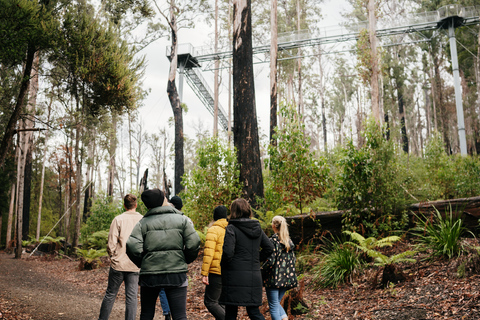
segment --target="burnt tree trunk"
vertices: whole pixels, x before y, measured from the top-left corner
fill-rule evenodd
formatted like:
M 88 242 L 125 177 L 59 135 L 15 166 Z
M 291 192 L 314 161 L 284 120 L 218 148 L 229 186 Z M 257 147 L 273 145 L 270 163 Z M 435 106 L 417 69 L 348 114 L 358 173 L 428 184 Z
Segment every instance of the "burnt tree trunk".
M 278 50 L 277 27 L 277 0 L 271 0 L 271 34 L 270 57 L 270 144 L 275 147 L 278 143 L 274 137 L 277 124 L 277 54 Z
M 263 198 L 264 194 L 263 189 L 263 180 L 261 167 L 259 143 L 255 102 L 254 76 L 252 52 L 251 0 L 234 0 L 233 47 L 233 76 L 234 98 L 234 145 L 237 149 L 237 156 L 240 167 L 240 180 L 243 185 L 243 196 L 250 201 L 252 205 L 256 206 L 256 197 Z
M 398 81 L 397 79 L 396 84 L 397 96 L 399 112 L 401 129 L 402 143 L 402 150 L 406 153 L 408 153 L 409 149 L 409 144 L 406 127 L 405 114 L 404 108 L 403 89 L 403 81 Z
M 174 3 L 172 3 L 170 12 L 171 44 L 171 55 L 170 68 L 167 89 L 168 97 L 174 114 L 175 130 L 175 153 L 174 192 L 176 194 L 180 193 L 183 189 L 181 179 L 184 173 L 184 145 L 183 122 L 183 118 L 181 102 L 179 96 L 175 83 L 177 66 L 177 51 L 178 45 L 177 32 L 177 28 Z

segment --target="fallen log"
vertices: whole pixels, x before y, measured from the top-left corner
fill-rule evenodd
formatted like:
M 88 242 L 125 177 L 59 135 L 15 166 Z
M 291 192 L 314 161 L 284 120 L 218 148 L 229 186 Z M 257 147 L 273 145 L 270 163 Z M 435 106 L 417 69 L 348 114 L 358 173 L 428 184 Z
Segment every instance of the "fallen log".
M 323 235 L 327 234 L 331 236 L 340 236 L 342 231 L 342 220 L 346 210 L 322 212 L 311 212 L 313 213 L 286 217 L 287 222 L 289 226 L 290 235 L 295 244 L 304 245 L 318 239 Z M 460 217 L 464 220 L 464 225 L 470 230 L 478 234 L 479 230 L 480 208 L 480 195 L 479 197 L 463 198 L 447 200 L 424 202 L 409 205 L 407 209 L 411 219 L 411 226 L 414 226 L 414 221 L 415 215 L 421 214 L 423 215 L 435 213 L 435 209 L 439 211 L 443 216 L 451 211 L 456 217 Z

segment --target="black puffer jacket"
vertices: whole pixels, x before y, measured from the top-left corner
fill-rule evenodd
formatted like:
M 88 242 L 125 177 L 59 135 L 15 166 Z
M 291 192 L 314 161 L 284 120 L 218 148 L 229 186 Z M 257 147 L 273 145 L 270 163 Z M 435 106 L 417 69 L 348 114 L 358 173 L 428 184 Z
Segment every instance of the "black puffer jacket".
M 273 250 L 273 245 L 260 227 L 260 223 L 256 220 L 246 219 L 231 219 L 226 229 L 221 263 L 222 277 L 222 293 L 220 299 L 220 303 L 227 305 L 248 306 L 260 306 L 262 303 L 262 278 L 260 269 L 262 261 L 272 254 Z

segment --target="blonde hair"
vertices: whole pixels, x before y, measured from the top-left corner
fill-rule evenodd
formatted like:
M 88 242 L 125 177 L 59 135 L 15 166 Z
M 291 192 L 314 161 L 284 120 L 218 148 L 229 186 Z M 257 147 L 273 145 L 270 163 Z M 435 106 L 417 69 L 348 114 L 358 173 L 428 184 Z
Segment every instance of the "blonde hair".
M 288 225 L 285 218 L 281 216 L 275 216 L 272 220 L 272 224 L 278 232 L 278 235 L 281 243 L 285 245 L 287 253 L 290 249 L 290 242 L 291 242 L 288 229 Z

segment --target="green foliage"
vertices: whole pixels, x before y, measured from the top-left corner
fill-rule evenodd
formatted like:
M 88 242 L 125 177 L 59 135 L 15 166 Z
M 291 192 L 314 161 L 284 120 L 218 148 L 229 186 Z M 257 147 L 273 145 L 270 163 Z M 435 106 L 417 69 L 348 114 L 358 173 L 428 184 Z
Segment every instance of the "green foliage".
M 112 201 L 111 198 L 104 194 L 99 194 L 93 203 L 91 209 L 91 214 L 85 224 L 81 229 L 81 241 L 84 242 L 96 232 L 104 230 L 109 230 L 111 223 L 116 216 L 124 212 L 123 203 L 116 201 Z
M 364 146 L 356 148 L 350 140 L 342 151 L 342 156 L 338 162 L 338 173 L 336 179 L 336 202 L 339 210 L 350 210 L 345 216 L 343 223 L 344 229 L 375 236 L 397 229 L 401 229 L 406 224 L 406 217 L 403 211 L 405 202 L 401 178 L 398 174 L 401 170 L 396 157 L 396 150 L 393 142 L 385 140 L 381 130 L 374 120 L 370 120 L 363 135 L 366 142 Z
M 98 249 L 96 250 L 102 249 L 106 249 L 108 241 L 108 238 L 109 230 L 102 230 L 94 233 L 90 236 L 87 239 L 83 244 L 83 247 L 87 249 Z
M 454 164 L 450 157 L 445 153 L 445 146 L 440 133 L 435 131 L 426 144 L 425 153 L 425 162 L 427 173 L 427 178 L 429 182 L 428 186 L 432 197 L 428 200 L 446 199 L 452 199 L 455 192 L 454 187 Z
M 316 274 L 313 279 L 315 284 L 321 287 L 331 287 L 335 288 L 340 284 L 345 282 L 353 273 L 357 269 L 361 266 L 361 262 L 357 253 L 350 245 L 334 242 L 322 253 L 323 257 L 323 261 L 313 270 Z
M 75 248 L 77 249 L 76 253 L 86 261 L 90 263 L 102 257 L 107 255 L 106 249 L 97 250 L 95 249 L 85 249 Z
M 207 232 L 208 232 L 208 227 L 204 227 L 203 231 L 204 232 L 197 230 L 196 231 L 199 236 L 201 241 L 201 245 L 203 246 L 205 244 Z
M 228 208 L 233 200 L 241 196 L 242 187 L 239 180 L 239 176 L 240 172 L 235 151 L 233 148 L 229 147 L 228 142 L 219 138 L 207 138 L 200 141 L 200 146 L 196 152 L 198 164 L 191 172 L 187 173 L 183 176 L 183 184 L 185 188 L 181 195 L 185 205 L 183 209 L 186 214 L 191 218 L 195 225 L 200 230 L 209 224 L 213 217 L 213 211 L 216 206 L 223 205 Z
M 425 249 L 431 249 L 431 257 L 446 257 L 450 259 L 461 254 L 464 249 L 461 244 L 460 241 L 461 236 L 467 231 L 463 224 L 462 218 L 454 216 L 451 210 L 443 216 L 436 208 L 435 211 L 430 217 L 424 217 L 416 216 L 417 220 L 417 226 L 411 230 L 418 238 L 419 247 Z
M 277 146 L 269 146 L 268 150 L 269 158 L 265 160 L 265 167 L 270 170 L 265 179 L 265 206 L 269 209 L 276 209 L 283 206 L 292 204 L 302 212 L 304 212 L 303 208 L 310 202 L 317 198 L 321 197 L 327 188 L 329 179 L 328 177 L 329 169 L 326 163 L 325 159 L 317 157 L 314 152 L 310 151 L 310 138 L 305 135 L 305 125 L 298 119 L 300 118 L 292 106 L 285 106 L 280 109 L 280 115 L 283 119 L 283 123 L 282 127 L 276 129 Z
M 416 262 L 416 259 L 407 258 L 417 253 L 414 251 L 407 251 L 391 256 L 387 256 L 376 250 L 373 249 L 377 248 L 381 248 L 387 246 L 392 246 L 393 242 L 399 241 L 401 238 L 397 236 L 391 236 L 383 238 L 378 240 L 373 237 L 365 238 L 359 234 L 355 232 L 345 231 L 345 233 L 349 235 L 356 243 L 348 242 L 364 252 L 369 256 L 375 259 L 375 265 L 384 266 L 402 262 Z

